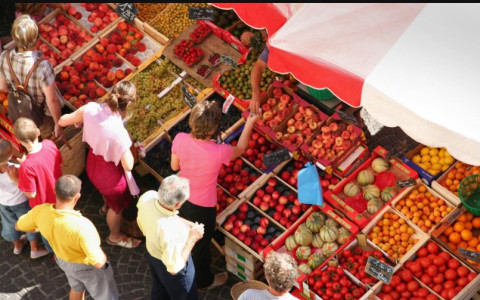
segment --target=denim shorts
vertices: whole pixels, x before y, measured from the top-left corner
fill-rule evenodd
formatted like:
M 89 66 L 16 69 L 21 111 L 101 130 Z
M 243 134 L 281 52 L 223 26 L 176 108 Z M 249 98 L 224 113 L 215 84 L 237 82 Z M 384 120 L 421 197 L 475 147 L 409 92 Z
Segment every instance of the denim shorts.
M 11 206 L 0 205 L 0 214 L 1 218 L 2 226 L 1 236 L 6 240 L 11 242 L 19 240 L 22 232 L 15 230 L 15 225 L 19 218 L 25 214 L 30 210 L 29 202 L 27 201 L 17 205 Z M 39 237 L 39 233 L 26 233 L 28 241 L 34 241 Z

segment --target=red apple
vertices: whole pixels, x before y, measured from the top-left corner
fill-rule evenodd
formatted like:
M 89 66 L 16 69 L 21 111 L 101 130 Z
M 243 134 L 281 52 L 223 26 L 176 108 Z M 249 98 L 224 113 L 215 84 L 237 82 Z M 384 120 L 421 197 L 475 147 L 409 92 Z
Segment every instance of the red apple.
M 262 235 L 264 235 L 266 232 L 266 227 L 262 226 L 259 226 L 257 229 L 257 234 Z
M 260 221 L 260 223 L 259 221 L 260 226 L 267 227 L 269 223 L 269 220 L 267 218 L 263 217 Z

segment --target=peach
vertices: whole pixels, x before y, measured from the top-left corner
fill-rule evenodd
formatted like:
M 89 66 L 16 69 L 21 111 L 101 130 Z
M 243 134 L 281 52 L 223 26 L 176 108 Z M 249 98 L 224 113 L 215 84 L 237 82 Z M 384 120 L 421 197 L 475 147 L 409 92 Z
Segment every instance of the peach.
M 60 38 L 60 43 L 62 44 L 66 44 L 68 41 L 68 37 L 64 35 L 63 34 Z
M 51 42 L 51 43 L 54 47 L 58 47 L 60 45 L 60 41 L 57 37 L 53 37 L 55 38 L 52 38 L 50 42 Z
M 125 75 L 123 70 L 121 69 L 117 69 L 115 72 L 115 74 L 116 78 L 120 79 L 120 80 L 124 78 Z
M 106 92 L 103 88 L 99 87 L 96 89 L 96 94 L 98 97 L 102 97 L 104 96 Z
M 117 49 L 116 45 L 112 44 L 108 44 L 106 47 L 107 52 L 110 53 L 114 53 L 118 50 Z
M 108 79 L 106 80 L 113 81 L 114 81 L 116 77 L 115 73 L 111 71 L 110 70 L 107 74 L 106 78 Z
M 95 18 L 93 23 L 94 23 L 95 26 L 99 27 L 103 24 L 103 20 L 101 18 L 97 17 L 98 18 Z
M 68 72 L 64 71 L 61 71 L 59 75 L 60 80 L 65 81 L 69 80 L 70 77 Z

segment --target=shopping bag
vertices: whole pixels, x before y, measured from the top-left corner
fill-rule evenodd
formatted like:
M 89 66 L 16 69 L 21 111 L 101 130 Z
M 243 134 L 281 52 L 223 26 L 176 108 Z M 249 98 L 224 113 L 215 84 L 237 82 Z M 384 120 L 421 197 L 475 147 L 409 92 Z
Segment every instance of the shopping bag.
M 300 202 L 306 204 L 310 204 L 323 205 L 323 199 L 319 176 L 315 165 L 309 162 L 300 170 L 298 174 L 298 197 Z

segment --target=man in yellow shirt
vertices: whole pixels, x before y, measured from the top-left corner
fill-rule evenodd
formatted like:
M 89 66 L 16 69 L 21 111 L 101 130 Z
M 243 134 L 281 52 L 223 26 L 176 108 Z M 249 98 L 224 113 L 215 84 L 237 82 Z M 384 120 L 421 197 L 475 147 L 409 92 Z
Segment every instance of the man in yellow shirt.
M 193 223 L 178 216 L 178 210 L 189 197 L 189 180 L 172 175 L 163 180 L 158 191 L 148 191 L 141 196 L 137 204 L 138 210 L 137 224 L 146 237 L 147 258 L 152 274 L 152 282 L 151 299 L 174 300 L 197 300 L 198 296 L 195 280 L 195 269 L 190 253 L 196 242 L 203 236 L 204 230 L 203 224 Z
M 64 175 L 58 179 L 55 187 L 56 199 L 56 204 L 47 203 L 38 205 L 20 218 L 15 226 L 17 230 L 28 232 L 39 231 L 47 240 L 56 255 L 57 264 L 65 273 L 71 288 L 69 300 L 84 299 L 85 288 L 89 292 L 93 299 L 100 299 L 111 300 L 118 299 L 118 292 L 112 269 L 108 262 L 105 254 L 100 247 L 100 237 L 93 223 L 88 219 L 82 216 L 80 212 L 73 210 L 80 197 L 81 182 L 75 175 Z

